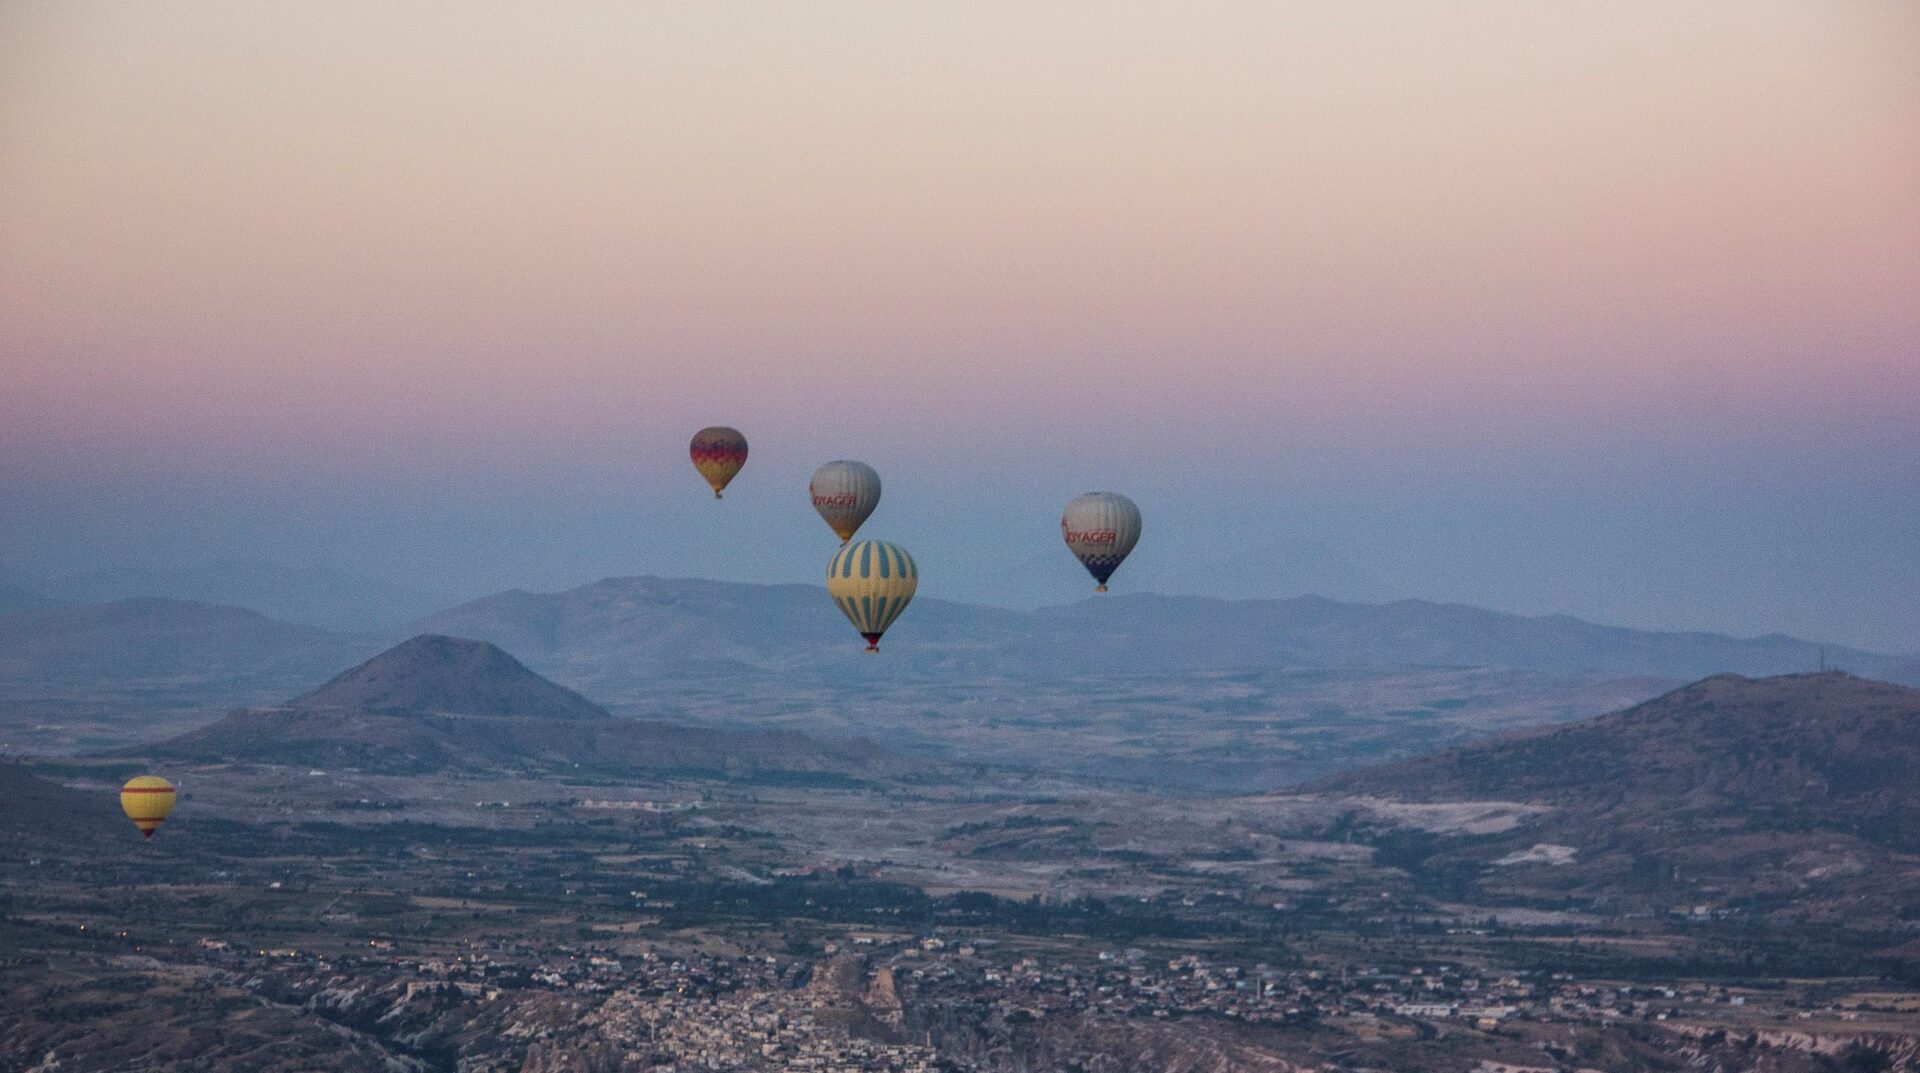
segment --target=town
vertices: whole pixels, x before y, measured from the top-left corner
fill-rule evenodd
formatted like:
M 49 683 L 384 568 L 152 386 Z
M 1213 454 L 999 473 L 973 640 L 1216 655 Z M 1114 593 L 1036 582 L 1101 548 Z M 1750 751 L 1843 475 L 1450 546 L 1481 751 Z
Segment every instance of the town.
M 436 956 L 400 956 L 385 939 L 327 955 L 294 947 L 250 947 L 205 937 L 189 948 L 114 954 L 107 959 L 120 970 L 190 966 L 210 979 L 377 1036 L 431 1068 L 451 1058 L 464 1073 L 549 1069 L 872 1071 L 924 1073 L 998 1069 L 994 1047 L 1031 1046 L 1053 1023 L 1080 1033 L 1147 1022 L 1217 1035 L 1238 1025 L 1302 1040 L 1475 1039 L 1522 1041 L 1551 1052 L 1544 1029 L 1651 1026 L 1669 1040 L 1736 1041 L 1747 1049 L 1830 1050 L 1843 1038 L 1908 1049 L 1920 994 L 1816 994 L 1806 988 L 1740 986 L 1704 981 L 1656 984 L 1578 978 L 1568 972 L 1500 971 L 1444 962 L 1323 966 L 1252 964 L 1138 948 L 1095 948 L 966 934 L 915 934 L 851 930 L 810 956 L 677 951 L 643 940 L 542 945 L 516 941 L 467 940 Z

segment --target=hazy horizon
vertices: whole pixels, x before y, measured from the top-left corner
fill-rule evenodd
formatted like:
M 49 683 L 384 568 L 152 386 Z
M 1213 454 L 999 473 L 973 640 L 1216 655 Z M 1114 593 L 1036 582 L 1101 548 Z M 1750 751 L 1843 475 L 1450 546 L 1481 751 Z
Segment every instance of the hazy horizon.
M 234 557 L 327 565 L 453 595 L 562 587 L 621 573 L 815 582 L 834 544 L 804 498 L 806 474 L 833 457 L 872 462 L 887 491 L 867 531 L 914 549 L 930 596 L 994 602 L 1086 584 L 1057 537 L 1059 506 L 1089 488 L 1122 490 L 1142 505 L 1146 535 L 1114 588 L 1166 586 L 1208 564 L 1321 546 L 1388 597 L 1410 596 L 1649 628 L 1793 634 L 1884 651 L 1920 652 L 1920 122 L 1920 11 L 1905 3 L 1538 4 L 984 7 L 910 11 L 885 5 L 577 8 L 562 16 L 482 4 L 453 21 L 381 6 L 10 4 L 0 19 L 0 301 L 0 563 L 41 575 Z M 686 461 L 686 438 L 709 422 L 742 427 L 754 454 L 726 501 L 715 504 Z

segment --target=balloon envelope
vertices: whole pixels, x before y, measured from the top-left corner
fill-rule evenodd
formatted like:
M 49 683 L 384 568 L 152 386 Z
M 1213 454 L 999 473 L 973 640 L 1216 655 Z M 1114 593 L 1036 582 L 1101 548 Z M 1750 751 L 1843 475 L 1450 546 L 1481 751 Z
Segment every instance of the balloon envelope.
M 843 542 L 849 541 L 874 510 L 881 497 L 881 481 L 876 471 L 865 463 L 848 460 L 828 462 L 817 470 L 810 481 L 809 490 L 814 507 Z
M 702 429 L 694 435 L 690 444 L 690 455 L 694 466 L 713 488 L 715 499 L 722 498 L 722 491 L 739 472 L 747 460 L 748 446 L 745 436 L 733 427 L 713 426 Z
M 1068 547 L 1097 582 L 1096 591 L 1105 592 L 1108 580 L 1137 543 L 1141 532 L 1141 515 L 1135 504 L 1125 496 L 1109 492 L 1091 492 L 1075 498 L 1065 508 L 1061 521 L 1063 537 Z
M 901 547 L 884 541 L 863 540 L 843 546 L 829 563 L 827 581 L 828 593 L 868 643 L 868 651 L 877 651 L 880 638 L 906 607 L 917 589 L 917 567 L 910 555 Z
M 143 775 L 131 779 L 123 786 L 120 796 L 123 811 L 147 839 L 151 838 L 155 830 L 167 819 L 175 804 L 175 790 L 171 783 L 159 776 Z

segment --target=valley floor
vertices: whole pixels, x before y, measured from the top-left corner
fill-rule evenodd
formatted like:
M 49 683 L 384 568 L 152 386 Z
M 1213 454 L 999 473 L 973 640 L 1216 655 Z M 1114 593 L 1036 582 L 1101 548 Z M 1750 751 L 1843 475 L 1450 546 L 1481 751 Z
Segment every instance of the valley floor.
M 1788 923 L 1754 913 L 1628 910 L 1604 900 L 1488 893 L 1396 864 L 1396 840 L 1410 830 L 1493 836 L 1525 819 L 1525 807 L 1496 803 L 1426 806 L 1323 797 L 1161 798 L 1040 780 L 900 788 L 803 789 L 752 781 L 387 778 L 264 768 L 183 771 L 181 813 L 154 841 L 17 836 L 0 847 L 0 1070 L 429 1070 L 611 1073 L 638 1070 L 1505 1070 L 1756 1069 L 1793 1071 L 1919 1068 L 1920 1002 L 1912 922 Z M 107 793 L 121 771 L 66 764 L 61 780 Z M 1549 852 L 1516 868 L 1560 869 Z

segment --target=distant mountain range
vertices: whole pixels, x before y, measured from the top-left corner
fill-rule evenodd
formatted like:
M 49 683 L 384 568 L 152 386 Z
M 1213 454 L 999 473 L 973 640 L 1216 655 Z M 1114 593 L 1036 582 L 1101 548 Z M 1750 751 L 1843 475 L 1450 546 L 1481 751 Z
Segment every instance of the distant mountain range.
M 446 610 L 415 623 L 411 629 L 487 639 L 521 654 L 534 667 L 603 696 L 631 697 L 657 679 L 774 672 L 826 673 L 859 660 L 873 661 L 819 586 L 765 585 L 642 577 L 608 579 L 559 593 L 506 592 Z M 927 599 L 915 601 L 908 613 L 916 619 L 910 628 L 900 623 L 882 644 L 883 657 L 922 670 L 1014 671 L 1018 665 L 994 666 L 996 656 L 1017 646 L 1030 627 L 1030 614 Z
M 1683 680 L 1723 672 L 1763 675 L 1813 669 L 1823 660 L 1870 676 L 1910 673 L 1910 660 L 1771 635 L 1747 640 L 1706 633 L 1664 633 L 1595 625 L 1565 616 L 1528 617 L 1409 599 L 1387 604 L 1342 603 L 1315 597 L 1265 601 L 1122 594 L 1026 613 L 929 600 L 918 600 L 883 642 L 883 656 L 909 675 L 1045 675 L 1094 672 L 1167 673 L 1270 667 L 1371 668 L 1417 666 L 1490 667 L 1564 675 L 1649 676 Z M 508 592 L 462 605 L 417 622 L 413 628 L 492 640 L 520 652 L 534 666 L 607 697 L 631 695 L 651 679 L 721 671 L 826 674 L 864 659 L 818 588 L 797 585 L 767 586 L 650 578 L 610 578 L 561 593 Z
M 284 623 L 244 608 L 143 597 L 104 604 L 59 605 L 0 615 L 0 685 L 76 691 L 138 683 L 217 685 L 308 682 L 377 647 L 376 642 Z
M 61 602 L 45 593 L 32 581 L 0 565 L 0 613 L 22 610 L 35 610 L 53 606 Z
M 1477 743 L 1422 758 L 1336 776 L 1309 787 L 1321 793 L 1427 803 L 1504 801 L 1546 806 L 1549 810 L 1505 833 L 1425 846 L 1417 867 L 1466 869 L 1489 883 L 1513 883 L 1518 889 L 1594 896 L 1626 888 L 1714 901 L 1719 907 L 1760 908 L 1823 885 L 1836 903 L 1903 913 L 1920 908 L 1920 690 L 1828 672 L 1757 679 L 1718 675 L 1614 714 Z
M 1463 605 L 1404 600 L 1383 604 L 1344 603 L 1310 596 L 1283 600 L 1223 600 L 1140 595 L 1088 601 L 1037 613 L 1055 634 L 1054 641 L 1081 660 L 1098 659 L 1098 649 L 1126 652 L 1113 658 L 1113 666 L 1137 666 L 1140 658 L 1197 666 L 1272 663 L 1322 667 L 1477 666 L 1570 675 L 1623 675 L 1692 678 L 1720 672 L 1767 675 L 1814 669 L 1822 660 L 1867 674 L 1895 673 L 1903 659 L 1776 635 L 1745 639 L 1703 632 L 1659 632 L 1598 625 L 1567 616 L 1521 616 Z
M 1323 542 L 1305 539 L 1274 539 L 1260 546 L 1244 549 L 1215 560 L 1142 552 L 1121 569 L 1116 592 L 1239 599 L 1288 598 L 1310 594 L 1341 600 L 1380 602 L 1396 595 L 1388 584 Z M 967 592 L 970 602 L 1026 610 L 1078 601 L 1090 595 L 1094 583 L 1060 545 L 1018 560 L 963 571 L 944 592 Z
M 289 623 L 355 632 L 393 629 L 446 603 L 445 596 L 323 566 L 297 566 L 247 559 L 213 560 L 175 569 L 122 568 L 65 575 L 30 586 L 43 597 L 70 603 L 104 603 L 137 598 L 157 598 L 245 607 Z
M 1271 543 L 1234 554 L 1216 562 L 1169 571 L 1158 576 L 1143 574 L 1132 581 L 1133 588 L 1164 594 L 1234 599 L 1283 599 L 1311 595 L 1344 601 L 1385 602 L 1395 595 L 1382 580 L 1323 542 L 1310 540 L 1293 540 Z
M 865 741 L 831 746 L 792 732 L 726 731 L 660 721 L 617 718 L 575 692 L 544 679 L 492 643 L 423 634 L 402 643 L 281 706 L 237 710 L 208 726 L 155 744 L 119 750 L 117 754 L 191 763 L 244 762 L 405 774 L 452 771 L 460 774 L 562 772 L 613 774 L 676 772 L 738 776 L 800 775 L 851 778 L 909 773 L 930 765 L 894 757 Z
M 264 689 L 289 690 L 324 677 L 405 635 L 435 633 L 490 641 L 514 652 L 539 672 L 612 702 L 644 701 L 661 682 L 798 676 L 817 683 L 885 678 L 895 684 L 1040 678 L 1092 674 L 1169 674 L 1279 668 L 1485 667 L 1572 677 L 1661 678 L 1677 682 L 1725 672 L 1762 676 L 1814 669 L 1822 662 L 1867 676 L 1920 684 L 1920 660 L 1871 653 L 1775 635 L 1744 640 L 1710 633 L 1665 633 L 1596 625 L 1564 616 L 1528 617 L 1423 601 L 1360 605 L 1310 597 L 1265 601 L 1118 594 L 1028 613 L 919 599 L 888 635 L 879 657 L 868 656 L 820 588 L 803 585 L 762 585 L 645 577 L 608 579 L 558 593 L 504 592 L 424 617 L 396 635 L 352 635 L 284 623 L 235 607 L 156 598 L 0 612 L 0 696 L 152 683 L 198 692 L 209 703 L 247 703 Z
M 57 605 L 59 601 L 24 586 L 0 579 L 0 613 L 23 610 L 35 610 Z

